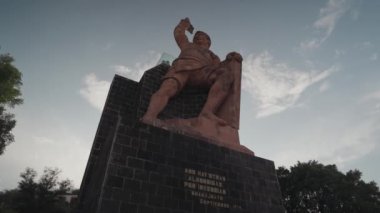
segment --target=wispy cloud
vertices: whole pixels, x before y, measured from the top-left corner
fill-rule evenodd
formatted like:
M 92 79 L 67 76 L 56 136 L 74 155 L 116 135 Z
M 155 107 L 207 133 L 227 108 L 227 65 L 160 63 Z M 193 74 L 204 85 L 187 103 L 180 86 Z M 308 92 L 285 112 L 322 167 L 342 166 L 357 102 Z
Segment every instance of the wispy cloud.
M 147 60 L 142 62 L 138 62 L 134 65 L 132 66 L 118 65 L 113 65 L 112 67 L 115 71 L 117 73 L 130 79 L 137 81 L 139 81 L 145 71 L 155 66 L 158 62 L 161 56 L 161 53 L 158 53 L 154 51 L 150 51 L 148 55 L 143 58 L 147 58 Z
M 79 90 L 80 93 L 92 106 L 101 111 L 103 108 L 108 91 L 110 86 L 110 82 L 101 80 L 98 80 L 95 74 L 91 73 L 86 76 L 85 77 L 84 81 L 85 87 Z
M 319 91 L 322 92 L 327 91 L 330 87 L 330 85 L 328 81 L 324 81 L 320 87 L 319 86 Z
M 108 42 L 103 46 L 102 50 L 107 51 L 111 50 L 114 46 L 115 46 L 113 42 Z
M 35 136 L 34 138 L 33 136 L 33 141 L 38 144 L 55 144 L 55 141 L 47 137 L 41 136 Z
M 341 112 L 332 113 L 313 120 L 314 124 L 309 128 L 308 132 L 303 134 L 300 139 L 297 138 L 287 145 L 287 147 L 275 156 L 275 160 L 287 166 L 292 165 L 298 161 L 307 161 L 311 159 L 315 159 L 325 163 L 333 163 L 343 167 L 350 162 L 361 158 L 376 150 L 379 145 L 380 135 L 380 89 L 363 96 L 357 103 L 355 112 L 351 116 L 347 115 L 343 118 L 338 115 L 339 119 L 335 119 L 334 115 Z M 351 122 L 353 120 L 356 122 Z
M 353 9 L 350 13 L 350 15 L 353 21 L 354 19 L 355 21 L 359 19 L 360 13 L 357 9 Z
M 310 86 L 326 78 L 334 72 L 338 70 L 338 68 L 334 66 L 322 71 L 315 70 L 303 71 L 289 67 L 288 64 L 275 62 L 272 55 L 268 52 L 264 52 L 256 57 L 250 53 L 243 62 L 243 89 L 251 95 L 257 105 L 256 114 L 257 117 L 264 117 L 281 112 L 295 105 L 301 94 Z
M 344 131 L 340 138 L 338 138 L 335 142 L 331 141 L 330 145 L 325 144 L 325 148 L 326 150 L 319 158 L 323 161 L 330 163 L 335 163 L 343 165 L 347 162 L 358 159 L 363 156 L 371 152 L 376 146 L 377 140 L 380 139 L 380 127 L 379 122 L 374 119 L 368 119 L 370 120 L 363 121 L 355 126 Z
M 111 82 L 103 80 L 98 80 L 97 76 L 93 73 L 89 73 L 91 74 L 86 75 L 84 79 L 84 87 L 80 89 L 79 93 L 95 108 L 101 111 L 103 109 L 104 105 L 108 92 Z M 132 80 L 139 81 L 144 72 L 149 69 L 155 66 L 160 58 L 161 54 L 153 51 L 150 51 L 144 58 L 148 59 L 142 62 L 138 62 L 133 66 L 116 65 L 110 66 L 115 72 Z
M 318 48 L 327 40 L 334 30 L 339 19 L 348 11 L 349 7 L 347 0 L 329 0 L 325 6 L 320 9 L 319 18 L 315 21 L 313 25 L 313 29 L 318 31 L 319 36 L 302 42 L 301 41 L 300 46 L 301 50 L 312 50 Z
M 380 113 L 380 90 L 376 91 L 375 91 L 366 95 L 362 98 L 359 101 L 359 103 L 363 104 L 367 106 L 368 106 L 366 110 L 370 115 L 374 115 L 375 114 Z
M 369 49 L 373 47 L 374 45 L 369 41 L 366 41 L 359 43 L 354 46 L 362 50 L 365 49 Z
M 335 52 L 334 56 L 336 57 L 334 58 L 339 58 L 347 53 L 346 52 L 345 50 L 340 50 L 336 49 Z
M 380 89 L 379 91 L 375 91 L 368 94 L 364 96 L 361 100 L 363 102 L 374 100 L 376 100 L 380 101 Z
M 378 54 L 377 53 L 373 53 L 370 58 L 371 61 L 377 61 L 378 59 Z
M 378 119 L 369 118 L 351 126 L 345 126 L 330 128 L 329 124 L 330 120 L 326 120 L 324 126 L 317 126 L 310 132 L 308 137 L 302 137 L 301 139 L 288 144 L 287 148 L 278 153 L 273 159 L 277 162 L 281 162 L 282 165 L 287 166 L 293 165 L 298 161 L 304 162 L 312 159 L 317 160 L 323 163 L 332 164 L 336 164 L 341 167 L 343 167 L 351 161 L 359 159 L 373 151 L 377 145 L 377 142 L 380 138 L 380 123 Z

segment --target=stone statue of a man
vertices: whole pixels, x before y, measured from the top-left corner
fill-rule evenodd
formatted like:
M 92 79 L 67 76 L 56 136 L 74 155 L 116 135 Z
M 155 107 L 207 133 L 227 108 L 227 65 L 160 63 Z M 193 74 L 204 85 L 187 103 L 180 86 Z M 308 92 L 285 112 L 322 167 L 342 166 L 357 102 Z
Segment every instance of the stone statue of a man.
M 207 100 L 200 113 L 199 117 L 204 117 L 221 125 L 225 125 L 238 126 L 238 124 L 231 124 L 227 121 L 216 114 L 230 92 L 235 79 L 234 73 L 228 65 L 228 61 L 234 60 L 241 64 L 242 59 L 240 54 L 234 52 L 229 54 L 224 62 L 220 62 L 220 58 L 210 50 L 211 40 L 209 36 L 205 33 L 200 31 L 196 32 L 192 42 L 189 41 L 184 31 L 192 33 L 193 28 L 188 17 L 181 20 L 179 24 L 175 27 L 174 34 L 175 39 L 181 51 L 177 59 L 173 61 L 172 65 L 164 78 L 159 90 L 152 95 L 147 111 L 141 120 L 146 123 L 154 123 L 158 115 L 165 107 L 170 99 L 177 94 L 187 85 L 210 88 Z M 239 93 L 239 103 L 240 101 L 240 91 Z M 239 80 L 239 85 L 240 87 L 240 78 Z

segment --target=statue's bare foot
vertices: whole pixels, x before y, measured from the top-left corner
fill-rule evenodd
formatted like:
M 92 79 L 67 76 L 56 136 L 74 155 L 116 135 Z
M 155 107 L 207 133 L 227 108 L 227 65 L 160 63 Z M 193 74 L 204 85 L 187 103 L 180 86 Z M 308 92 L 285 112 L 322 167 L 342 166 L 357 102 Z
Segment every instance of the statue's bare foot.
M 224 120 L 218 117 L 213 113 L 207 112 L 201 112 L 199 116 L 202 117 L 204 117 L 214 121 L 220 125 L 222 126 L 226 126 L 227 124 L 228 123 Z

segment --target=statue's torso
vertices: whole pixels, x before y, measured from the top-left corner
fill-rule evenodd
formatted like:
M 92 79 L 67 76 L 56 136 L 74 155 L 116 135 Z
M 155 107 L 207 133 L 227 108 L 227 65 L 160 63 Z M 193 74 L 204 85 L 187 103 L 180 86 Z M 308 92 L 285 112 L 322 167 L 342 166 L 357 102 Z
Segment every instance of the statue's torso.
M 217 57 L 211 50 L 204 48 L 201 47 L 192 43 L 190 43 L 187 45 L 182 49 L 180 54 L 178 58 L 173 62 L 172 67 L 176 72 L 186 71 L 193 70 L 198 70 L 203 68 L 214 64 L 215 57 Z

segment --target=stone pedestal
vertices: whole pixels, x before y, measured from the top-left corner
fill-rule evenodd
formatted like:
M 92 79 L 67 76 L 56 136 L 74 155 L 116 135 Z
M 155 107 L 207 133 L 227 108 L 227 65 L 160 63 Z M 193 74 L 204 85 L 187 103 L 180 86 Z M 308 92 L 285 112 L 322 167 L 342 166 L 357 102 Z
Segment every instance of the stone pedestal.
M 89 213 L 127 213 L 211 213 L 234 212 L 238 213 L 267 212 L 284 212 L 281 202 L 281 195 L 275 171 L 274 162 L 256 157 L 248 152 L 243 152 L 198 138 L 140 123 L 139 119 L 145 111 L 151 94 L 156 90 L 160 83 L 160 76 L 167 71 L 168 66 L 163 64 L 147 72 L 139 83 L 118 76 L 114 78 L 103 112 L 82 183 L 80 195 L 80 212 Z M 178 117 L 186 119 L 196 116 L 207 96 L 207 91 L 196 89 L 185 89 L 176 100 L 172 100 L 162 114 L 160 118 L 171 118 Z M 186 103 L 189 95 L 197 97 L 190 103 Z

